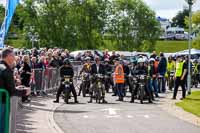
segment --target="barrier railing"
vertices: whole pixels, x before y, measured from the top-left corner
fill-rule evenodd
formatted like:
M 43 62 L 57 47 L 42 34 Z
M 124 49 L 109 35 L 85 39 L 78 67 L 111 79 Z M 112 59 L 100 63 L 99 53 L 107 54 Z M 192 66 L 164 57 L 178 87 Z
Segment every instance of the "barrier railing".
M 0 127 L 0 132 L 2 132 L 1 130 L 3 129 L 4 130 L 3 133 L 9 133 L 9 128 L 10 112 L 10 97 L 8 91 L 4 90 L 6 89 L 1 89 L 0 87 L 0 116 L 5 118 L 4 119 L 4 121 L 1 117 L 0 122 L 1 122 L 0 125 L 1 129 Z M 6 107 L 3 107 L 4 106 Z
M 59 75 L 59 69 L 53 68 L 48 68 L 46 69 L 33 69 L 33 73 L 34 77 L 31 82 L 30 84 L 31 86 L 32 92 L 33 92 L 38 94 L 39 92 L 41 94 L 54 91 L 55 90 L 59 87 L 60 76 Z

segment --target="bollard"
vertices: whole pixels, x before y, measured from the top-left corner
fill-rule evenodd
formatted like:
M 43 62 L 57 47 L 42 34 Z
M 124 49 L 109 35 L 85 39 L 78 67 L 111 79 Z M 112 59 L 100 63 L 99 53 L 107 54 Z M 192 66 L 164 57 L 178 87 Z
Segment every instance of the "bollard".
M 6 97 L 5 106 L 5 122 L 4 129 L 4 133 L 9 133 L 9 127 L 10 113 L 10 98 L 9 94 L 7 90 L 3 89 L 0 88 L 0 106 L 3 104 L 2 101 L 4 95 Z

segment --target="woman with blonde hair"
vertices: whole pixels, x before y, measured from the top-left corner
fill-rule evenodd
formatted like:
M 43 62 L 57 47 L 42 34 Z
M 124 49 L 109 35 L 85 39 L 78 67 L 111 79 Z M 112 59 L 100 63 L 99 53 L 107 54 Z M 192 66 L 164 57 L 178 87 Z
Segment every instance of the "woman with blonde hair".
M 30 87 L 30 83 L 31 73 L 30 61 L 29 56 L 25 55 L 23 57 L 23 62 L 22 66 L 20 70 L 21 74 L 21 81 L 22 85 L 26 87 Z M 28 102 L 31 100 L 28 100 L 28 96 L 23 96 L 22 98 L 22 102 Z

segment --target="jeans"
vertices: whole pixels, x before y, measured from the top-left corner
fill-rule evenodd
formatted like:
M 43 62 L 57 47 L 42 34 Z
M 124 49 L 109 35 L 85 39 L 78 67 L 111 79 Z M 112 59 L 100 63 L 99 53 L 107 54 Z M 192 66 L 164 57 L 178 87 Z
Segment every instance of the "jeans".
M 148 79 L 148 88 L 147 88 L 151 93 L 152 89 L 152 80 L 150 79 Z
M 157 79 L 153 79 L 152 82 L 152 86 L 154 90 L 155 95 L 158 96 L 158 86 Z
M 5 124 L 5 104 L 1 104 L 3 105 L 0 105 L 0 133 L 4 133 L 4 132 L 5 128 L 4 130 Z
M 124 84 L 116 84 L 117 93 L 120 99 L 124 97 L 124 91 L 123 93 Z
M 159 87 L 158 90 L 159 88 L 159 92 L 165 92 L 166 91 L 165 84 L 165 79 L 164 75 L 161 76 L 164 76 L 160 78 L 160 82 L 158 83 Z M 161 83 L 162 85 L 163 86 L 160 85 Z M 161 87 L 161 88 L 160 89 L 160 87 Z

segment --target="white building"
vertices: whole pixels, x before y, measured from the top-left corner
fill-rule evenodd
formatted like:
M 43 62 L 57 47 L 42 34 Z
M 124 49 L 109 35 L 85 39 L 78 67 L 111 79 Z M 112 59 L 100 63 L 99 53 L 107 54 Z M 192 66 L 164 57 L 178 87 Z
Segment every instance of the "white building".
M 170 23 L 169 19 L 158 17 L 157 18 L 158 22 L 159 21 L 161 25 L 161 30 L 162 28 L 165 32 L 167 28 L 171 27 L 171 21 Z

